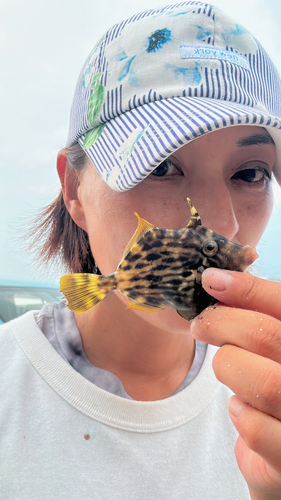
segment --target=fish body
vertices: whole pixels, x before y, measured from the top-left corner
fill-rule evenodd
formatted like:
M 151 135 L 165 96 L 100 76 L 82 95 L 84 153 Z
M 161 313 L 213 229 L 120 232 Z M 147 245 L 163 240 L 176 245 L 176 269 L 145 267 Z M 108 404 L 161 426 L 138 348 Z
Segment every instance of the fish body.
M 237 244 L 201 225 L 200 217 L 189 199 L 187 200 L 190 206 L 191 216 L 188 225 L 184 228 L 175 230 L 157 228 L 137 215 L 138 219 L 138 228 L 126 248 L 122 259 L 115 272 L 107 276 L 84 273 L 62 276 L 61 281 L 61 290 L 68 302 L 67 306 L 76 313 L 83 313 L 100 302 L 111 290 L 117 289 L 128 298 L 128 308 L 134 309 L 149 313 L 158 312 L 168 307 L 174 308 L 184 318 L 190 320 L 200 313 L 205 308 L 217 301 L 201 287 L 201 276 L 203 271 L 209 267 L 215 267 L 243 272 L 258 257 L 254 248 Z

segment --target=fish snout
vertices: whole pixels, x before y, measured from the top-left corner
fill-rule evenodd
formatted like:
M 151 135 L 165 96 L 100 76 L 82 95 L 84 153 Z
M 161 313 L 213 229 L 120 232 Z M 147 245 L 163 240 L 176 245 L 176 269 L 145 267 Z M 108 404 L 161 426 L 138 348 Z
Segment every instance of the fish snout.
M 244 270 L 256 260 L 259 256 L 255 248 L 251 247 L 248 245 L 247 245 L 243 247 L 244 257 Z

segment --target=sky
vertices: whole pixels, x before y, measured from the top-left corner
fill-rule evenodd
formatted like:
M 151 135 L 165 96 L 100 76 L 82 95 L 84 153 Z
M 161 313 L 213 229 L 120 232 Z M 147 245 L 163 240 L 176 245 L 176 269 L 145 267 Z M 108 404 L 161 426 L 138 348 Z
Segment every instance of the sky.
M 22 235 L 26 224 L 39 208 L 46 206 L 57 196 L 60 188 L 56 168 L 57 151 L 66 145 L 70 108 L 77 79 L 85 59 L 97 41 L 109 27 L 137 12 L 171 3 L 167 0 L 78 0 L 0 0 L 0 107 L 1 111 L 0 130 L 0 225 L 1 229 L 0 244 L 0 283 L 2 278 L 43 280 L 56 283 L 61 273 L 58 269 L 48 273 L 40 263 L 35 264 L 34 258 L 20 246 L 19 239 Z M 281 4 L 280 0 L 213 0 L 212 4 L 218 7 L 248 29 L 264 46 L 281 75 Z M 271 220 L 257 249 L 260 257 L 256 265 L 257 273 L 264 277 L 281 279 L 281 200 L 280 189 L 275 187 L 276 200 Z

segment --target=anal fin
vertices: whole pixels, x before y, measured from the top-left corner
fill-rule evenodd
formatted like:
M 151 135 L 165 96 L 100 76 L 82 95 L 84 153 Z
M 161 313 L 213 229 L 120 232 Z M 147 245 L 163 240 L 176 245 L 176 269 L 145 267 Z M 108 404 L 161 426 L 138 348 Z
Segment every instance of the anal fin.
M 127 309 L 131 309 L 140 311 L 146 313 L 150 314 L 157 313 L 165 309 L 167 307 L 162 308 L 158 308 L 146 305 L 136 301 L 130 298 L 128 298 L 128 304 Z

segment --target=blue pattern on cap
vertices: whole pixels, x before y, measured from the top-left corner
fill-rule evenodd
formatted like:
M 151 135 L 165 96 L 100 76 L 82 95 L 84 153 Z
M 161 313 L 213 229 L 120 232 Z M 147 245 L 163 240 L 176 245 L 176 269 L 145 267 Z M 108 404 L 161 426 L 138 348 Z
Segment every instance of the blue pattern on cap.
M 164 44 L 168 43 L 171 39 L 171 30 L 167 29 L 168 28 L 165 28 L 157 30 L 148 37 L 148 45 L 147 49 L 146 49 L 148 53 L 153 52 L 155 52 L 163 47 Z

